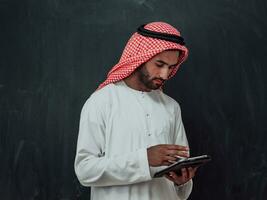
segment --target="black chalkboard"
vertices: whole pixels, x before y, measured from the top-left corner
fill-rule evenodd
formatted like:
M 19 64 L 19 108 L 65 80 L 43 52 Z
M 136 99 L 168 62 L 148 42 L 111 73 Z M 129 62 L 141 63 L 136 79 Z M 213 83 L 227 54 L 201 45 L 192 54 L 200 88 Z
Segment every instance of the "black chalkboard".
M 190 51 L 189 59 L 182 66 L 176 76 L 167 83 L 163 90 L 180 103 L 184 122 L 190 144 L 192 155 L 209 154 L 213 157 L 213 161 L 199 171 L 194 180 L 194 189 L 189 199 L 267 199 L 267 127 L 266 123 L 267 115 L 267 56 L 267 21 L 267 2 L 262 0 L 253 1 L 245 0 L 210 0 L 206 1 L 196 0 L 192 1 L 172 0 L 165 1 L 155 0 L 111 0 L 107 1 L 99 0 L 84 1 L 54 0 L 39 1 L 29 0 L 0 0 L 0 175 L 0 199 L 6 200 L 35 199 L 90 199 L 90 189 L 80 186 L 73 169 L 80 111 L 84 102 L 105 78 L 108 71 L 118 60 L 128 39 L 140 24 L 155 21 L 165 21 L 180 29 Z

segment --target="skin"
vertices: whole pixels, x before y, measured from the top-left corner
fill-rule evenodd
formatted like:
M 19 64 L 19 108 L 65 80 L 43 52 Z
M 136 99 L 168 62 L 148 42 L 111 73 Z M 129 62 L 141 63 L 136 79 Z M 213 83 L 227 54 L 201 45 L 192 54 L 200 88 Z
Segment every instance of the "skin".
M 171 73 L 178 64 L 179 55 L 179 51 L 173 50 L 168 50 L 160 53 L 155 56 L 147 62 L 143 64 L 128 77 L 124 80 L 127 85 L 132 88 L 136 90 L 148 92 L 152 90 L 155 90 L 160 88 L 168 78 Z M 185 146 L 178 145 L 163 144 L 152 146 L 147 149 L 148 162 L 151 167 L 163 166 L 167 166 L 171 164 L 177 160 L 177 157 L 189 157 L 189 148 Z M 187 182 L 194 177 L 196 172 L 197 168 L 183 168 L 181 171 L 181 175 L 176 174 L 175 172 L 171 172 L 167 175 L 165 177 L 177 185 L 183 184 Z
M 168 78 L 171 73 L 178 63 L 179 53 L 179 51 L 169 50 L 158 54 L 151 59 L 147 62 L 143 64 L 134 72 L 128 77 L 124 80 L 127 85 L 132 88 L 137 90 L 142 91 L 148 92 L 152 90 L 155 90 L 161 87 Z

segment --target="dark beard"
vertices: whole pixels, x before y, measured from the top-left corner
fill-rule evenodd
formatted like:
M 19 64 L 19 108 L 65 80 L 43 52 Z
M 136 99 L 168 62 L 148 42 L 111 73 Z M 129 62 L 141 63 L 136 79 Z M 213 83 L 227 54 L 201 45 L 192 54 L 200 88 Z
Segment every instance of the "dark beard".
M 147 88 L 151 90 L 155 90 L 160 88 L 163 84 L 155 84 L 153 81 L 153 80 L 158 79 L 162 80 L 164 84 L 164 80 L 160 78 L 151 78 L 145 66 L 146 65 L 141 65 L 137 70 L 139 81 Z

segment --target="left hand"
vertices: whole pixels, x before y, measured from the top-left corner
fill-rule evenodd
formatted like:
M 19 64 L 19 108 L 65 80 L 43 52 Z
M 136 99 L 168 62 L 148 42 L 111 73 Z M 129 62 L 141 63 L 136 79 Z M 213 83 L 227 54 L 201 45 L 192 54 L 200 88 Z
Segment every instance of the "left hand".
M 171 172 L 167 175 L 165 175 L 166 178 L 173 182 L 177 185 L 181 185 L 187 182 L 194 177 L 197 169 L 197 167 L 194 168 L 190 167 L 188 168 L 182 168 L 181 171 L 181 175 L 177 175 L 175 172 Z

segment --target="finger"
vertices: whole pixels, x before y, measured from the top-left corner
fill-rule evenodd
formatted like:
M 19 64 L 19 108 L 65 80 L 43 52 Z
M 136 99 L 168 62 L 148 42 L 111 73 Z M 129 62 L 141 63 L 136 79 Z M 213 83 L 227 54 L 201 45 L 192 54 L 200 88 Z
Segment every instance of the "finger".
M 187 154 L 190 152 L 187 150 L 175 150 L 171 149 L 170 151 L 170 149 L 166 149 L 165 152 L 166 153 L 172 155 L 183 154 Z
M 170 176 L 175 180 L 179 178 L 177 174 L 174 172 L 170 172 Z
M 197 168 L 197 167 L 194 168 L 190 167 L 189 170 L 189 174 L 190 178 L 193 178 L 195 175 Z
M 182 176 L 184 180 L 187 180 L 188 176 L 188 172 L 186 168 L 182 168 L 181 170 Z
M 184 151 L 170 150 L 166 150 L 165 154 L 166 153 L 168 155 L 169 155 L 173 156 L 177 158 L 178 157 L 189 157 L 189 152 L 188 151 Z
M 189 149 L 189 147 L 180 145 L 166 145 L 164 146 L 168 148 L 166 149 L 173 150 L 188 151 Z
M 163 148 L 166 148 L 170 150 L 185 150 L 186 151 L 190 149 L 188 148 L 190 147 L 181 145 L 169 144 L 160 144 L 162 145 L 157 145 Z
M 177 158 L 183 157 L 184 158 L 188 158 L 189 156 L 189 152 L 185 151 L 178 151 L 175 156 Z
M 169 175 L 165 175 L 166 178 L 171 181 L 174 182 L 174 179 Z
M 162 165 L 164 165 L 168 166 L 176 162 L 176 158 L 171 156 L 165 156 L 161 159 L 164 159 L 162 161 Z
M 162 164 L 162 166 L 168 166 L 172 164 L 173 163 L 167 162 L 169 161 L 164 161 Z
M 198 168 L 199 167 L 194 167 L 193 170 L 195 174 L 196 172 Z
M 176 162 L 177 158 L 172 156 L 167 155 L 167 156 L 164 157 L 164 161 L 169 161 Z
M 194 176 L 193 169 L 194 168 L 191 167 L 187 168 L 187 171 L 188 179 L 190 179 Z

